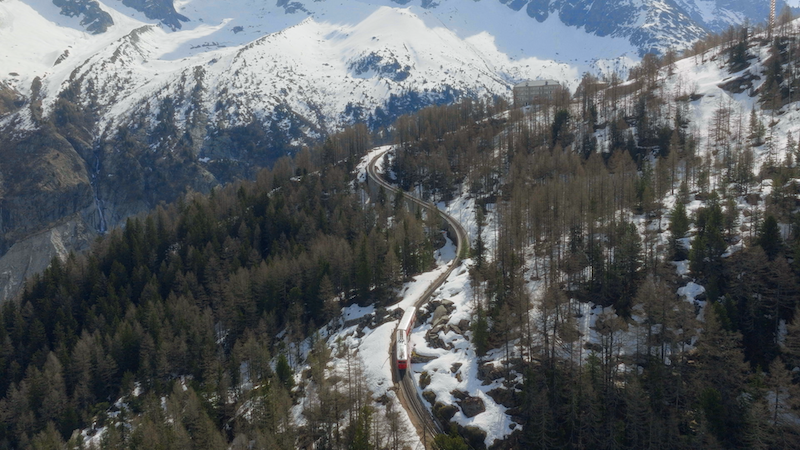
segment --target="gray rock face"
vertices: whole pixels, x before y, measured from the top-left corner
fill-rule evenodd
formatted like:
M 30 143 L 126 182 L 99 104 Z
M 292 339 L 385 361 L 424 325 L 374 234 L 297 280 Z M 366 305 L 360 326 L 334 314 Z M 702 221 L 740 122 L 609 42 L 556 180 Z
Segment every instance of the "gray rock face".
M 108 13 L 101 9 L 97 1 L 93 0 L 53 0 L 53 4 L 61 8 L 62 14 L 69 17 L 82 16 L 81 25 L 85 27 L 86 31 L 93 34 L 100 34 L 105 32 L 114 23 L 112 18 Z
M 0 142 L 0 255 L 4 254 L 12 245 L 59 223 L 65 219 L 94 205 L 91 185 L 84 161 L 68 140 L 47 128 L 17 142 L 9 141 Z
M 13 298 L 21 289 L 24 285 L 24 280 L 34 274 L 39 273 L 48 267 L 54 257 L 65 261 L 70 250 L 79 251 L 86 249 L 92 241 L 96 234 L 78 214 L 62 224 L 18 242 L 0 259 L 0 302 Z
M 101 9 L 96 0 L 52 0 L 54 4 L 60 8 L 62 14 L 71 17 L 82 16 L 81 23 L 89 33 L 96 34 L 104 33 L 114 22 L 110 14 Z M 124 5 L 144 13 L 147 18 L 160 21 L 165 25 L 174 30 L 182 28 L 181 22 L 188 22 L 188 18 L 178 13 L 175 9 L 173 0 L 120 0 Z
M 431 328 L 436 328 L 439 324 L 443 322 L 447 314 L 447 311 L 445 307 L 440 305 L 434 312 L 433 317 L 431 323 Z
M 185 22 L 190 19 L 180 14 L 175 10 L 173 0 L 121 0 L 124 5 L 132 8 L 144 13 L 150 19 L 159 20 L 164 24 L 173 29 L 181 29 L 181 22 Z
M 459 402 L 459 405 L 463 413 L 466 417 L 471 418 L 476 416 L 481 413 L 485 412 L 486 408 L 482 398 L 468 396 Z
M 2 118 L 8 114 L 16 111 L 24 106 L 25 100 L 17 91 L 9 86 L 4 82 L 0 82 L 0 118 Z

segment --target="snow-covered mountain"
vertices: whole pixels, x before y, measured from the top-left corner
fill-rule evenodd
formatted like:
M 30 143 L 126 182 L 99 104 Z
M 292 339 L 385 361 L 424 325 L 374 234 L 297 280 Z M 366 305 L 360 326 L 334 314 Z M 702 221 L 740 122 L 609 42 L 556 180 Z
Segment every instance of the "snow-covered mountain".
M 202 190 L 233 178 L 253 175 L 253 170 L 354 121 L 363 121 L 374 127 L 389 125 L 395 117 L 428 105 L 469 97 L 509 96 L 512 84 L 523 79 L 555 79 L 574 89 L 582 72 L 589 70 L 625 70 L 644 51 L 684 46 L 705 33 L 712 19 L 734 23 L 751 13 L 744 2 L 627 0 L 601 1 L 391 0 L 291 1 L 229 0 L 0 0 L 0 183 L 0 257 L 14 245 L 30 239 L 51 242 L 40 234 L 57 226 L 101 232 L 132 214 L 177 197 L 188 188 Z M 0 260 L 0 278 L 13 267 L 7 270 Z M 22 264 L 27 271 L 38 264 Z
M 523 42 L 535 36 L 537 25 L 530 20 L 542 23 L 551 18 L 568 26 L 598 36 L 611 36 L 625 38 L 640 51 L 663 50 L 671 46 L 679 48 L 708 31 L 721 32 L 732 24 L 742 23 L 746 19 L 756 22 L 765 21 L 770 9 L 767 1 L 755 2 L 743 0 L 604 0 L 478 0 L 471 2 L 452 0 L 369 0 L 338 2 L 323 0 L 278 0 L 273 4 L 242 0 L 227 2 L 222 6 L 206 0 L 121 0 L 122 6 L 136 10 L 150 20 L 157 20 L 171 29 L 194 28 L 197 23 L 218 21 L 222 17 L 231 19 L 231 25 L 245 35 L 272 32 L 296 24 L 304 18 L 350 22 L 362 19 L 381 6 L 412 7 L 458 32 L 461 37 L 485 30 L 510 45 L 502 50 L 514 52 L 515 42 Z M 89 32 L 100 33 L 115 21 L 101 8 L 96 0 L 54 0 L 65 15 L 82 17 L 82 22 Z M 120 1 L 108 0 L 109 7 L 120 8 Z M 529 22 L 521 28 L 507 26 L 514 24 L 525 24 L 517 19 Z M 541 41 L 534 41 L 534 45 L 541 47 Z M 785 3 L 781 0 L 777 7 L 782 8 Z
M 345 122 L 356 120 L 382 121 L 372 116 L 378 108 L 403 110 L 402 105 L 417 107 L 466 95 L 507 95 L 511 84 L 523 78 L 556 78 L 574 87 L 578 74 L 593 68 L 625 68 L 642 52 L 684 47 L 707 32 L 766 14 L 765 7 L 735 0 L 663 2 L 658 0 L 569 2 L 563 0 L 461 1 L 350 0 L 345 2 L 278 0 L 275 4 L 248 0 L 217 2 L 209 0 L 5 0 L 0 6 L 0 59 L 9 70 L 0 76 L 5 98 L 41 98 L 43 116 L 50 114 L 58 96 L 67 89 L 81 106 L 90 108 L 101 123 L 94 134 L 100 137 L 111 124 L 129 123 L 143 112 L 158 113 L 157 99 L 170 96 L 176 104 L 176 120 L 185 124 L 187 111 L 222 126 L 248 124 L 254 119 L 293 120 L 303 131 L 291 137 L 315 136 Z M 1 124 L 34 124 L 30 120 L 4 118 Z

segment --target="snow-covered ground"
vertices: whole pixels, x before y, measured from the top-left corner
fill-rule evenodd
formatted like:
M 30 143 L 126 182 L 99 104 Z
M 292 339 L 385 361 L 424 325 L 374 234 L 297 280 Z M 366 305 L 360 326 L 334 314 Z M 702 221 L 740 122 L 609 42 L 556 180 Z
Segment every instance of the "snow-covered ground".
M 492 356 L 482 359 L 478 357 L 469 339 L 471 335 L 470 330 L 463 330 L 461 335 L 451 330 L 439 332 L 439 336 L 448 349 L 430 347 L 427 343 L 426 336 L 431 328 L 431 323 L 427 322 L 414 329 L 412 337 L 416 353 L 425 357 L 435 357 L 431 361 L 413 364 L 412 373 L 420 395 L 426 390 L 435 394 L 435 401 L 448 405 L 457 405 L 457 400 L 452 392 L 460 391 L 481 399 L 485 406 L 485 411 L 469 418 L 459 408 L 451 420 L 463 426 L 476 426 L 487 433 L 485 441 L 487 446 L 508 436 L 515 428 L 520 429 L 506 413 L 507 408 L 495 402 L 488 392 L 502 386 L 502 379 L 485 384 L 479 379 L 478 371 L 481 364 L 492 360 Z M 454 312 L 450 314 L 446 324 L 458 326 L 463 320 L 471 321 L 474 308 L 474 301 L 468 268 L 475 262 L 467 258 L 450 276 L 445 283 L 434 295 L 432 300 L 439 302 L 444 300 L 453 302 Z M 423 372 L 431 378 L 429 384 L 421 389 L 420 384 Z
M 483 358 L 478 358 L 470 341 L 471 332 L 464 329 L 460 335 L 451 330 L 439 332 L 439 337 L 446 348 L 433 348 L 425 340 L 431 328 L 430 320 L 415 327 L 412 336 L 416 354 L 433 360 L 414 363 L 410 372 L 419 387 L 421 382 L 429 383 L 418 392 L 433 392 L 436 401 L 451 405 L 459 404 L 454 392 L 463 391 L 481 399 L 487 410 L 469 419 L 459 408 L 452 420 L 464 426 L 476 426 L 487 432 L 486 444 L 490 445 L 497 439 L 502 439 L 520 426 L 513 423 L 505 408 L 495 402 L 487 393 L 502 384 L 503 378 L 483 386 L 478 378 L 478 370 L 482 364 L 501 364 L 505 354 L 503 348 L 493 351 Z M 709 125 L 720 107 L 728 108 L 739 123 L 732 126 L 745 129 L 740 139 L 745 139 L 750 113 L 754 109 L 756 116 L 774 136 L 774 157 L 778 162 L 785 158 L 787 135 L 791 132 L 798 138 L 796 125 L 800 120 L 800 104 L 790 104 L 778 112 L 765 109 L 747 91 L 737 94 L 721 89 L 721 84 L 745 73 L 729 73 L 722 57 L 711 53 L 679 61 L 674 67 L 675 74 L 667 78 L 666 69 L 661 73 L 664 84 L 662 91 L 674 96 L 693 95 L 687 106 L 692 132 L 699 141 L 698 152 L 703 155 L 710 151 Z M 457 327 L 465 320 L 472 320 L 474 298 L 468 272 L 472 260 L 465 260 L 434 295 L 432 301 L 439 303 L 443 301 L 452 302 L 453 311 L 446 322 Z M 361 341 L 362 355 L 371 355 L 365 362 L 371 387 L 382 393 L 391 377 L 388 350 L 378 355 L 378 349 L 388 348 L 395 321 L 370 332 Z M 613 309 L 587 304 L 578 304 L 577 325 L 582 337 L 578 348 L 588 349 L 601 344 L 603 337 L 595 328 L 597 321 L 613 319 L 616 315 Z M 679 282 L 676 294 L 680 300 L 693 306 L 702 325 L 705 308 L 705 288 L 690 276 L 689 260 L 672 262 Z M 631 318 L 615 336 L 615 353 L 623 357 L 641 350 L 645 314 L 640 307 L 635 307 Z M 477 231 L 475 199 L 465 191 L 450 202 L 437 205 L 461 222 L 474 242 Z M 676 194 L 664 198 L 662 222 L 629 213 L 625 215 L 642 233 L 647 229 L 661 232 L 656 243 L 666 249 L 670 219 L 668 213 L 678 200 Z M 762 196 L 759 204 L 753 206 L 738 197 L 736 207 L 740 214 L 739 224 L 747 229 L 753 226 L 745 210 L 764 207 L 764 200 L 772 190 L 770 179 L 755 188 Z M 404 298 L 398 307 L 410 305 L 437 274 L 431 273 L 418 278 L 415 283 L 404 287 Z M 490 204 L 482 236 L 491 257 L 496 224 L 492 206 Z M 748 71 L 759 74 L 768 55 L 765 48 L 752 48 L 755 54 Z M 769 158 L 767 145 L 755 146 L 756 170 Z M 542 294 L 542 281 L 529 281 L 527 288 L 534 301 Z M 690 218 L 706 204 L 701 200 L 693 199 L 685 205 Z M 742 249 L 745 241 L 738 239 L 728 248 L 725 257 Z M 711 175 L 710 186 L 718 186 L 722 181 L 718 172 Z M 532 256 L 526 265 L 530 268 L 542 263 Z M 692 238 L 679 239 L 679 244 L 688 249 Z M 621 362 L 619 371 L 635 370 Z M 599 130 L 596 137 L 606 139 L 606 130 Z M 666 349 L 665 362 L 670 364 L 670 349 Z M 538 313 L 535 308 L 531 313 L 535 322 Z M 758 88 L 762 80 L 755 80 L 754 89 Z M 520 351 L 516 346 L 510 350 L 518 355 Z M 590 350 L 583 350 L 580 355 L 588 356 Z M 696 228 L 690 228 L 689 236 L 696 232 Z M 692 345 L 687 342 L 685 349 L 690 349 Z
M 243 124 L 270 114 L 277 105 L 288 102 L 294 112 L 317 121 L 320 113 L 324 122 L 336 126 L 348 105 L 362 107 L 367 113 L 384 104 L 391 94 L 400 96 L 409 91 L 420 91 L 424 97 L 447 89 L 479 95 L 510 95 L 510 86 L 521 79 L 542 78 L 558 79 L 574 89 L 583 68 L 574 62 L 558 62 L 531 50 L 513 59 L 499 49 L 493 36 L 484 31 L 468 36 L 459 35 L 429 11 L 417 7 L 399 8 L 378 5 L 314 3 L 321 10 L 314 14 L 286 14 L 283 7 L 240 0 L 235 2 L 181 1 L 178 10 L 191 18 L 179 31 L 168 29 L 117 2 L 100 2 L 101 7 L 111 15 L 115 23 L 107 32 L 94 36 L 83 31 L 78 19 L 60 15 L 57 7 L 47 0 L 7 0 L 0 3 L 0 79 L 25 96 L 33 95 L 33 82 L 37 77 L 43 83 L 39 94 L 45 114 L 50 112 L 59 92 L 74 81 L 93 96 L 80 100 L 96 102 L 102 113 L 98 133 L 137 112 L 148 111 L 155 117 L 160 100 L 170 95 L 175 100 L 181 125 L 191 109 L 186 93 L 194 91 L 192 102 L 200 101 L 214 123 L 233 121 L 230 125 Z M 602 40 L 585 52 L 596 56 L 601 49 L 619 48 Z M 218 102 L 228 98 L 234 101 L 220 112 Z M 479 2 L 466 8 L 486 8 L 490 2 Z M 508 9 L 498 4 L 496 16 Z M 606 49 L 614 59 L 620 54 Z M 596 41 L 583 39 L 583 46 Z

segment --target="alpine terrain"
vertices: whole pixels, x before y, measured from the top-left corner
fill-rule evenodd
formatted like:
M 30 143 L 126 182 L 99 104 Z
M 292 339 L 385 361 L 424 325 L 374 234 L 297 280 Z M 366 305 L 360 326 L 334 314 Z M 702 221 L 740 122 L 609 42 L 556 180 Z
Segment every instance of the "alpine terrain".
M 371 131 L 387 127 L 400 115 L 431 104 L 448 103 L 466 97 L 509 96 L 511 86 L 522 79 L 552 78 L 574 89 L 582 72 L 622 73 L 644 53 L 684 48 L 707 33 L 747 20 L 760 21 L 766 16 L 765 7 L 745 2 L 681 2 L 639 1 L 577 2 L 549 1 L 405 2 L 254 1 L 166 0 L 5 0 L 0 3 L 0 127 L 0 299 L 14 295 L 27 275 L 42 270 L 54 256 L 85 248 L 88 241 L 129 217 L 190 190 L 206 192 L 214 185 L 247 176 L 351 123 L 365 123 Z
M 730 2 L 466 2 L 380 3 L 279 2 L 2 0 L 0 4 L 0 230 L 0 266 L 5 299 L 0 306 L 0 448 L 389 449 L 593 449 L 800 448 L 800 75 L 800 24 L 785 7 L 772 27 L 761 22 L 761 7 Z M 510 104 L 512 85 L 522 79 L 555 79 L 562 87 L 523 106 Z

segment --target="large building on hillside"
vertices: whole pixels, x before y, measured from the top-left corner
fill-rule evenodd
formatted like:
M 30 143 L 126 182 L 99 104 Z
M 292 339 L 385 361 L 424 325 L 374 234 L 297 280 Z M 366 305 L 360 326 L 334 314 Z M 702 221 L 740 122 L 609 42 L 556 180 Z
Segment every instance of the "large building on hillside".
M 528 80 L 514 86 L 513 90 L 514 104 L 515 107 L 520 107 L 528 105 L 537 99 L 552 99 L 556 90 L 560 88 L 559 82 L 554 80 Z

